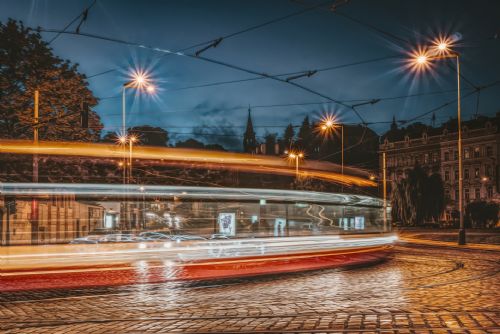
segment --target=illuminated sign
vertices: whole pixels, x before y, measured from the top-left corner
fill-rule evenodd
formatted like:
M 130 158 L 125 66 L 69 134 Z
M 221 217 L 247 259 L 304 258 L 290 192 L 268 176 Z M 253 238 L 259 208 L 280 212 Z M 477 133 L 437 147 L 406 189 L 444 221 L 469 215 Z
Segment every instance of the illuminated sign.
M 277 218 L 275 219 L 274 228 L 274 236 L 285 236 L 286 219 L 282 218 Z
M 356 216 L 355 218 L 355 222 L 354 227 L 356 230 L 360 230 L 364 229 L 365 225 L 365 220 L 364 216 Z
M 236 226 L 235 213 L 219 213 L 218 221 L 219 225 L 219 233 L 225 235 L 234 236 L 236 231 Z

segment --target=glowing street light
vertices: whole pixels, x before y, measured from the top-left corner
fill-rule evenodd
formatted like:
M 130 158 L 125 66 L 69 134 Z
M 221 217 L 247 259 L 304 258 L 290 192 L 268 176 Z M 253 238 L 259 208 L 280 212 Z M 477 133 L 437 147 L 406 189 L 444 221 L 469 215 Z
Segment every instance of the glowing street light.
M 457 74 L 457 112 L 458 134 L 458 156 L 459 178 L 459 183 L 458 187 L 459 193 L 459 213 L 460 227 L 458 241 L 458 245 L 463 245 L 466 243 L 466 239 L 463 216 L 463 180 L 462 147 L 461 124 L 461 105 L 460 82 L 460 67 L 459 54 L 451 50 L 452 44 L 460 39 L 462 35 L 456 33 L 448 38 L 439 38 L 434 41 L 432 46 L 429 50 L 424 52 L 420 51 L 413 54 L 413 58 L 410 62 L 412 68 L 416 70 L 425 70 L 430 67 L 431 61 L 451 58 L 456 60 Z
M 288 158 L 291 160 L 295 160 L 296 170 L 296 176 L 298 179 L 299 173 L 299 160 L 304 158 L 304 154 L 301 152 L 291 152 L 288 154 Z
M 120 143 L 124 144 L 124 162 L 126 159 L 126 151 L 125 144 L 126 144 L 128 135 L 126 129 L 126 88 L 134 88 L 140 92 L 145 91 L 149 94 L 153 94 L 156 92 L 156 88 L 152 82 L 149 73 L 141 70 L 133 70 L 130 74 L 131 80 L 123 84 L 122 89 L 122 133 L 120 139 Z M 136 137 L 133 141 L 131 137 L 128 141 L 130 146 L 129 153 L 129 181 L 131 180 L 132 172 L 132 144 L 137 139 Z M 124 179 L 123 182 L 126 183 L 126 174 L 125 169 L 123 175 Z
M 138 140 L 138 138 L 134 135 L 130 135 L 129 138 L 128 143 L 129 141 L 129 184 L 132 180 L 132 162 L 133 164 L 132 153 L 133 143 L 137 142 Z
M 333 115 L 327 115 L 322 118 L 320 128 L 324 134 L 326 136 L 331 135 L 330 134 L 335 128 L 339 128 L 340 126 L 341 132 L 341 167 L 342 181 L 344 177 L 344 126 L 341 124 L 337 124 Z

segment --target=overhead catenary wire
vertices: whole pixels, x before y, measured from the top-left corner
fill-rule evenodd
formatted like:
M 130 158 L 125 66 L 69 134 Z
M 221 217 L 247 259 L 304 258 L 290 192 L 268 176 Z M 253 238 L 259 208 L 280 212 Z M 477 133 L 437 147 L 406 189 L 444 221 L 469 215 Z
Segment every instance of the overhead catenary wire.
M 210 63 L 240 71 L 264 77 L 287 84 L 291 85 L 332 102 L 343 106 L 353 111 L 362 123 L 366 123 L 363 117 L 354 109 L 349 105 L 344 103 L 325 94 L 316 91 L 300 84 L 263 73 L 225 62 L 211 58 L 200 56 L 180 52 L 176 52 L 165 49 L 144 45 L 115 38 L 86 33 L 81 33 L 79 34 L 71 32 L 39 28 L 38 30 L 45 32 L 60 32 L 65 34 L 69 34 L 104 40 L 118 43 L 135 47 L 147 49 L 155 51 L 179 56 L 183 56 L 194 59 L 198 59 Z
M 289 19 L 293 17 L 301 15 L 314 10 L 328 5 L 335 2 L 335 0 L 330 0 L 323 2 L 319 3 L 289 14 L 282 16 L 242 29 L 222 36 L 217 38 L 202 42 L 197 43 L 180 49 L 175 52 L 184 52 L 198 47 L 205 46 L 204 50 L 212 46 L 216 47 L 219 44 L 223 41 L 260 28 Z M 89 77 L 90 78 L 96 77 L 102 75 L 116 71 L 118 69 L 110 69 L 96 74 Z M 68 26 L 74 23 L 83 13 L 73 20 Z M 202 52 L 197 51 L 194 55 L 198 55 Z M 67 27 L 63 30 L 65 31 Z
M 77 16 L 64 27 L 62 31 L 64 32 L 74 23 L 80 18 L 86 18 L 90 9 L 96 4 L 97 0 L 95 0 Z M 49 45 L 55 41 L 62 33 L 63 32 L 56 34 L 48 43 Z M 77 29 L 77 32 L 79 32 L 79 28 L 83 22 L 83 20 L 82 20 L 79 25 Z

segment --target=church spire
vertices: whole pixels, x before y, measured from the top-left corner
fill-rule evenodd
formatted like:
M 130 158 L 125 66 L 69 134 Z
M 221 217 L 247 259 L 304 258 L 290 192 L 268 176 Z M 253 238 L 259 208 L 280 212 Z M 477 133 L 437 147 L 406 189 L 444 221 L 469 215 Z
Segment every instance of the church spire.
M 249 105 L 248 112 L 248 117 L 247 121 L 246 130 L 244 134 L 243 144 L 243 148 L 244 152 L 249 153 L 255 153 L 255 150 L 257 146 L 256 138 L 255 133 L 253 128 L 253 124 L 251 116 L 251 109 Z

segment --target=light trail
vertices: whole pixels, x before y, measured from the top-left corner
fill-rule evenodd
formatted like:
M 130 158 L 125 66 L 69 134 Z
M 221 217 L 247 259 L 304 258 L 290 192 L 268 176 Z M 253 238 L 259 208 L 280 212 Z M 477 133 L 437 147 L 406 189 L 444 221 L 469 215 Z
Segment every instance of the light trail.
M 199 200 L 212 199 L 238 201 L 251 201 L 258 202 L 262 199 L 270 201 L 297 203 L 322 203 L 330 205 L 345 205 L 383 208 L 383 200 L 376 198 L 362 195 L 291 190 L 266 189 L 215 187 L 167 186 L 107 184 L 81 184 L 59 183 L 0 183 L 0 195 L 33 196 L 74 195 L 90 198 L 99 198 L 103 196 L 120 198 L 129 197 L 144 197 L 151 198 L 162 197 L 184 199 L 195 199 Z
M 285 160 L 278 157 L 238 153 L 189 149 L 158 147 L 136 146 L 133 152 L 134 159 L 164 161 L 174 162 L 180 165 L 200 164 L 205 168 L 236 170 L 245 172 L 275 174 L 295 176 L 296 172 Z M 123 159 L 123 148 L 118 145 L 77 142 L 60 142 L 42 141 L 35 145 L 31 140 L 0 140 L 0 151 L 4 153 L 67 156 L 80 156 Z M 364 187 L 376 187 L 377 183 L 369 179 L 369 173 L 361 169 L 344 167 L 344 176 L 340 172 L 340 167 L 335 164 L 317 161 L 306 161 L 302 163 L 299 175 L 343 184 Z

